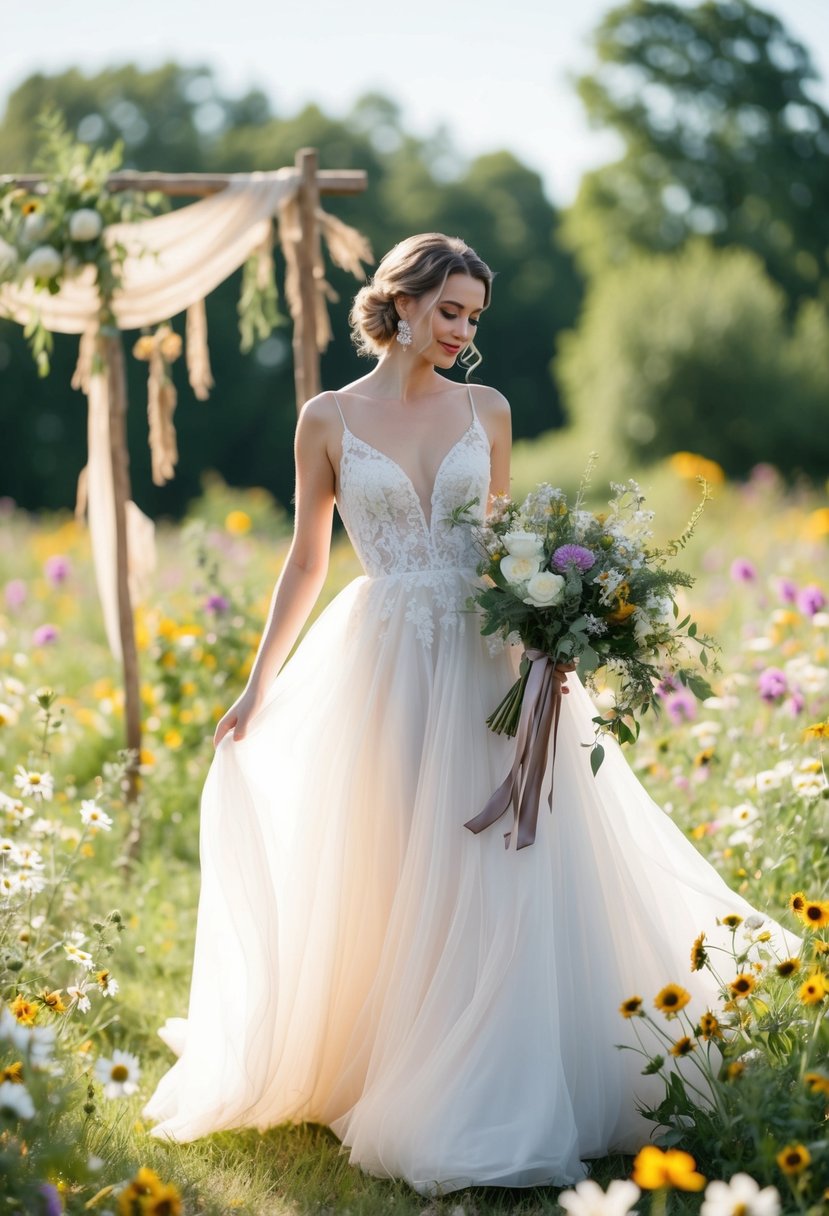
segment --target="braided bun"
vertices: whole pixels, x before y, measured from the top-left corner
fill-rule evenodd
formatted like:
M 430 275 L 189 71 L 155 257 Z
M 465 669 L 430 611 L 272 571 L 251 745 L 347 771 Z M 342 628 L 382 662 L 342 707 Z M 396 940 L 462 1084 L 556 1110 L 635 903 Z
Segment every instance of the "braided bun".
M 371 356 L 380 356 L 396 335 L 399 316 L 392 296 L 378 286 L 375 278 L 373 282 L 361 288 L 355 297 L 349 315 L 352 338 L 359 353 Z

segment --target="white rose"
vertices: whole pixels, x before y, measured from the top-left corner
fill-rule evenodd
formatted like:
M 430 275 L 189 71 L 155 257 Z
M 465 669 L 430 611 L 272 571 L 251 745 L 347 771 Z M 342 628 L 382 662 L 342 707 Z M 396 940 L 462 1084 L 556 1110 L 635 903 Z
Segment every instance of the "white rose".
M 86 241 L 93 240 L 99 236 L 102 229 L 102 219 L 98 212 L 93 209 L 85 208 L 73 212 L 69 218 L 69 232 L 71 240 L 80 241 Z
M 544 550 L 541 539 L 533 533 L 526 531 L 516 531 L 506 533 L 503 538 L 503 544 L 511 556 L 522 558 L 542 558 Z
M 559 602 L 562 597 L 566 582 L 565 577 L 546 571 L 542 571 L 531 577 L 527 584 L 527 595 L 523 602 L 539 607 L 553 606 Z
M 49 279 L 58 274 L 62 267 L 62 260 L 58 251 L 49 245 L 43 245 L 36 248 L 28 257 L 25 264 L 25 270 L 33 277 L 43 279 Z
M 9 244 L 0 237 L 0 280 L 11 275 L 14 271 L 16 267 L 18 259 L 16 250 Z
M 537 557 L 507 555 L 500 561 L 500 568 L 506 580 L 512 584 L 523 584 L 539 571 L 539 561 Z
M 25 241 L 31 243 L 40 240 L 46 235 L 49 225 L 46 215 L 41 211 L 33 211 L 24 218 L 22 234 Z
M 653 632 L 654 627 L 648 615 L 637 608 L 634 613 L 634 636 L 637 643 L 642 645 Z

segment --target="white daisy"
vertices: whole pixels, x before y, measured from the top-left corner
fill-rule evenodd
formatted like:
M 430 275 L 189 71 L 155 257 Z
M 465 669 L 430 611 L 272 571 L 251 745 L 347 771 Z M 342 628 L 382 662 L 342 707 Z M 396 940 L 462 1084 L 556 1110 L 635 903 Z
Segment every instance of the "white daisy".
M 606 1193 L 602 1189 L 594 1180 L 587 1179 L 577 1183 L 575 1189 L 562 1192 L 558 1197 L 558 1204 L 571 1216 L 626 1216 L 641 1194 L 638 1186 L 629 1180 L 612 1180 Z
M 109 971 L 104 969 L 96 974 L 96 980 L 104 996 L 109 997 L 113 996 L 119 991 L 119 982 L 112 976 Z
M 137 1057 L 128 1052 L 117 1049 L 113 1051 L 111 1059 L 99 1058 L 95 1065 L 95 1076 L 103 1085 L 104 1096 L 108 1098 L 117 1098 L 134 1094 L 138 1088 L 137 1080 L 140 1074 L 140 1065 Z
M 822 772 L 812 773 L 794 773 L 791 779 L 793 788 L 798 795 L 805 798 L 817 798 L 822 796 L 827 784 Z
M 0 837 L 0 857 L 5 856 L 9 856 L 13 858 L 16 848 L 15 842 L 10 838 L 4 837 Z
M 23 797 L 31 797 L 44 801 L 51 800 L 53 796 L 54 778 L 50 773 L 27 769 L 22 765 L 18 765 L 14 778 L 15 785 L 20 789 Z
M 90 800 L 82 800 L 80 811 L 82 821 L 85 826 L 93 826 L 105 831 L 109 831 L 112 825 L 112 820 L 98 805 L 94 799 Z
M 30 826 L 30 830 L 33 835 L 44 838 L 55 835 L 58 829 L 56 821 L 43 817 L 38 817 Z
M 11 859 L 20 866 L 33 870 L 40 870 L 44 869 L 44 863 L 41 854 L 29 844 L 25 843 L 21 843 L 15 847 L 13 854 Z
M 46 881 L 42 874 L 28 866 L 23 866 L 17 872 L 17 876 L 20 889 L 30 893 L 35 894 L 43 890 L 46 885 Z
M 0 1012 L 0 1041 L 7 1041 L 15 1054 L 25 1054 L 33 1067 L 41 1067 L 49 1062 L 54 1044 L 55 1026 L 26 1026 L 19 1022 L 5 1005 Z
M 25 1085 L 10 1081 L 5 1081 L 0 1084 L 0 1113 L 16 1119 L 30 1119 L 35 1115 L 35 1109 L 32 1099 Z
M 89 1011 L 91 1007 L 91 1003 L 87 993 L 87 987 L 85 983 L 79 985 L 69 985 L 66 990 L 70 999 L 76 1006 L 79 1011 L 84 1013 Z
M 87 971 L 91 970 L 94 964 L 92 955 L 85 951 L 80 949 L 77 945 L 64 943 L 64 950 L 67 958 L 71 961 L 81 966 Z
M 0 702 L 0 729 L 4 726 L 13 726 L 17 724 L 18 719 L 18 715 L 14 708 L 4 702 Z
M 776 1188 L 769 1186 L 761 1190 L 757 1182 L 750 1176 L 744 1173 L 737 1173 L 727 1182 L 714 1180 L 708 1184 L 699 1216 L 778 1216 L 781 1210 L 780 1196 Z
M 21 889 L 19 877 L 16 873 L 10 873 L 2 872 L 0 875 L 0 899 L 7 901 L 13 898 Z

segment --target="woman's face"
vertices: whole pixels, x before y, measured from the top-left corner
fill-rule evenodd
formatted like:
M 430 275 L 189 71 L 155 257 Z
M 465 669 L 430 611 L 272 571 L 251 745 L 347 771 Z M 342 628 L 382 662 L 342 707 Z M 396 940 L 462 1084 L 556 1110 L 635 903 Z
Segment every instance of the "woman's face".
M 426 361 L 443 368 L 450 368 L 466 346 L 474 340 L 478 321 L 484 306 L 485 288 L 483 282 L 463 272 L 449 275 L 431 314 L 431 336 L 423 327 L 428 325 L 428 315 L 434 300 L 431 293 L 410 302 L 408 316 L 413 332 L 413 349 Z

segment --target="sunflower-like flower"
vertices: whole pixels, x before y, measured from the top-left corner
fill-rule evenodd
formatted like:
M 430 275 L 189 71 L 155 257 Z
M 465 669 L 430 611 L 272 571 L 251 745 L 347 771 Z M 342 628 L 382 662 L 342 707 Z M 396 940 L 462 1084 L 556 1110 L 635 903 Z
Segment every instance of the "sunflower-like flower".
M 728 988 L 734 1000 L 738 1000 L 749 996 L 754 990 L 756 986 L 756 978 L 748 972 L 739 973 L 729 984 Z
M 18 993 L 15 998 L 10 1004 L 9 1009 L 20 1024 L 25 1025 L 33 1025 L 37 1014 L 37 1006 L 32 1002 L 27 1000 L 22 994 Z
M 825 978 L 821 972 L 814 972 L 802 983 L 798 991 L 799 1000 L 806 1005 L 816 1005 L 821 1003 L 829 991 Z
M 788 909 L 795 915 L 800 917 L 803 910 L 807 902 L 805 894 L 801 891 L 797 891 L 791 895 L 788 901 Z
M 180 1216 L 183 1211 L 180 1193 L 173 1183 L 164 1183 L 156 1173 L 148 1167 L 142 1166 L 133 1178 L 121 1192 L 118 1199 L 118 1216 L 134 1216 L 137 1212 L 144 1216 Z
M 700 1191 L 705 1185 L 706 1179 L 696 1171 L 696 1162 L 691 1155 L 680 1150 L 670 1149 L 664 1151 L 654 1145 L 645 1145 L 639 1152 L 634 1161 L 632 1180 L 644 1190 L 657 1190 L 667 1188 L 674 1188 L 686 1191 Z
M 669 1018 L 673 1017 L 688 1004 L 691 998 L 690 993 L 679 985 L 671 983 L 665 986 L 654 998 L 654 1006 Z
M 50 992 L 48 989 L 44 989 L 41 994 L 40 999 L 42 1003 L 56 1013 L 62 1013 L 66 1012 L 67 1007 L 61 999 L 61 989 L 55 990 Z
M 699 1021 L 698 1032 L 702 1038 L 706 1041 L 723 1038 L 723 1034 L 718 1018 L 710 1011 L 705 1011 L 701 1016 Z
M 802 911 L 798 914 L 805 925 L 806 924 L 813 928 L 823 928 L 829 925 L 829 901 L 815 900 L 810 900 L 805 903 Z
M 625 1018 L 631 1018 L 637 1016 L 644 1016 L 642 1009 L 643 999 L 637 995 L 626 999 L 619 1007 L 620 1014 Z
M 720 923 L 730 928 L 735 929 L 742 923 L 743 918 L 737 914 L 730 914 L 722 918 Z
M 795 1144 L 784 1147 L 776 1156 L 777 1162 L 783 1172 L 788 1175 L 795 1175 L 804 1171 L 811 1162 L 811 1156 L 808 1149 L 803 1144 Z
M 829 1099 L 829 1075 L 822 1072 L 814 1071 L 804 1073 L 803 1080 L 812 1093 L 821 1094 Z
M 745 1063 L 741 1060 L 736 1060 L 728 1064 L 725 1071 L 726 1079 L 732 1081 L 739 1079 L 743 1074 L 745 1070 Z
M 701 970 L 706 964 L 708 960 L 708 954 L 704 947 L 705 933 L 701 932 L 692 945 L 690 956 L 691 966 L 691 970 L 695 972 Z
M 820 957 L 829 954 L 829 942 L 819 938 L 813 939 L 812 946 L 813 952 L 816 957 Z
M 696 1043 L 688 1036 L 683 1036 L 674 1042 L 670 1050 L 670 1054 L 675 1057 L 687 1056 L 696 1049 Z
M 780 961 L 776 966 L 777 973 L 782 977 L 788 977 L 796 973 L 800 968 L 800 960 L 795 957 L 791 957 Z

